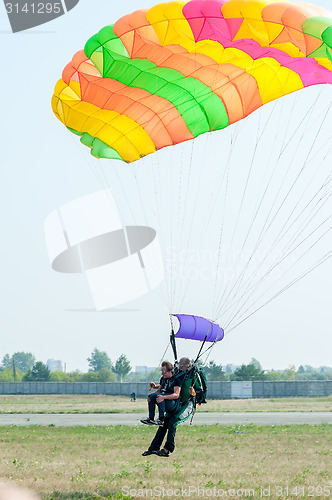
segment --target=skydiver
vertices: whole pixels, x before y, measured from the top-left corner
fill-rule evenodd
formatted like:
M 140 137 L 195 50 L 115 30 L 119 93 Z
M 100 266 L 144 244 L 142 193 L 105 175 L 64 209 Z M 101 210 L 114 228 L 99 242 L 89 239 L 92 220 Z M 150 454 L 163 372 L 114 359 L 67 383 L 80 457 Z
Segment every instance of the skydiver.
M 147 451 L 143 452 L 141 456 L 146 456 L 155 454 L 161 457 L 167 457 L 175 450 L 175 439 L 176 429 L 175 425 L 177 418 L 175 412 L 168 416 L 165 416 L 163 425 L 159 426 L 158 430 Z M 192 366 L 189 358 L 181 358 L 178 367 L 178 371 L 174 376 L 178 385 L 174 387 L 174 393 L 171 395 L 179 401 L 179 408 L 181 408 L 180 403 L 180 393 L 183 379 L 180 375 L 188 372 L 191 370 Z M 161 450 L 160 448 L 167 432 L 167 438 L 164 446 Z M 192 393 L 194 389 L 190 386 L 189 392 Z
M 153 382 L 150 382 L 150 388 L 157 390 L 147 396 L 149 412 L 149 417 L 140 420 L 143 424 L 152 425 L 163 425 L 165 416 L 165 411 L 172 414 L 178 412 L 180 409 L 180 403 L 179 399 L 181 384 L 179 380 L 174 375 L 174 365 L 167 361 L 163 361 L 161 367 L 162 376 L 158 385 Z M 157 404 L 159 412 L 159 418 L 155 421 L 155 408 Z

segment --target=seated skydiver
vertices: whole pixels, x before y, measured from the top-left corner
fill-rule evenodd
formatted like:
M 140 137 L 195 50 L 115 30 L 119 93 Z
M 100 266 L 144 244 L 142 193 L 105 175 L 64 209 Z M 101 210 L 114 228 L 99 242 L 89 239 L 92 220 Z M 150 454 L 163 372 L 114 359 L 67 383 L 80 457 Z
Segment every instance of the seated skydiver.
M 176 414 L 181 410 L 180 395 L 183 377 L 178 378 L 176 374 L 173 378 L 177 381 L 176 383 L 181 385 L 174 386 L 174 390 L 173 394 L 166 394 L 166 397 L 171 396 L 178 401 L 178 410 L 173 411 L 171 415 L 166 409 L 167 416 L 165 416 L 163 425 L 159 427 L 154 438 L 151 443 L 147 451 L 143 452 L 143 456 L 154 454 L 163 457 L 167 457 L 175 450 L 175 440 L 176 428 L 175 424 L 177 419 Z M 186 373 L 191 370 L 191 363 L 189 358 L 181 358 L 178 367 L 179 374 Z M 164 448 L 160 450 L 160 448 L 167 432 L 167 437 Z M 193 392 L 193 387 L 189 387 L 189 392 Z
M 142 423 L 150 425 L 163 425 L 165 416 L 165 411 L 168 413 L 176 413 L 180 408 L 179 398 L 181 385 L 180 381 L 174 376 L 174 365 L 167 361 L 163 361 L 161 367 L 162 376 L 158 385 L 153 382 L 150 382 L 150 387 L 157 390 L 147 396 L 149 412 L 149 416 L 144 419 L 140 419 Z M 159 414 L 159 418 L 155 421 L 155 413 L 156 405 L 158 406 Z

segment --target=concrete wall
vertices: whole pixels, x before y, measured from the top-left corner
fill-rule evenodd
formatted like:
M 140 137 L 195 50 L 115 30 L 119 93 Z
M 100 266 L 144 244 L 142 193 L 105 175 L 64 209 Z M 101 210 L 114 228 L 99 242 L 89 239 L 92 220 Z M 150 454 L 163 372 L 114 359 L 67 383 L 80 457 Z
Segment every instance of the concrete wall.
M 253 398 L 260 398 L 283 397 L 303 397 L 324 396 L 328 396 L 332 394 L 332 381 L 281 381 L 269 382 L 253 382 Z
M 280 381 L 265 382 L 222 382 L 216 381 L 208 383 L 208 399 L 252 398 L 312 397 L 315 396 L 327 396 L 332 395 L 332 380 L 330 381 L 288 381 L 284 382 Z M 146 397 L 148 390 L 148 383 L 142 383 L 80 382 L 75 383 L 53 382 L 0 382 L 0 394 L 94 394 L 121 395 L 130 396 L 131 392 L 136 392 L 136 397 Z

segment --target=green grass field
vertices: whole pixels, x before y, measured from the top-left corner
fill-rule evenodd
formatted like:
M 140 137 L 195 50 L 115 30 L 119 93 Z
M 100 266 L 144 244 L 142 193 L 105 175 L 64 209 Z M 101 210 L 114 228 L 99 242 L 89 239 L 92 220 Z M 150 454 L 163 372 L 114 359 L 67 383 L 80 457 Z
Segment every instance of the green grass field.
M 79 499 L 92 500 L 112 498 L 169 498 L 178 497 L 203 498 L 210 495 L 226 498 L 263 498 L 263 493 L 270 498 L 332 498 L 332 426 L 277 426 L 273 427 L 243 426 L 195 426 L 180 426 L 176 438 L 176 450 L 170 458 L 164 459 L 156 456 L 142 457 L 141 453 L 147 448 L 156 429 L 142 426 L 134 427 L 119 426 L 115 427 L 0 427 L 0 479 L 26 486 L 40 494 L 42 499 Z M 62 395 L 8 396 L 0 395 L 0 413 L 108 413 L 146 412 L 146 401 L 142 398 L 133 403 L 129 398 L 100 395 Z M 241 412 L 246 411 L 332 411 L 332 397 L 323 398 L 256 399 L 246 400 L 211 400 L 197 411 Z
M 0 427 L 0 478 L 32 488 L 45 499 L 75 499 L 128 498 L 150 497 L 149 488 L 162 493 L 165 487 L 165 496 L 159 494 L 161 498 L 172 498 L 182 486 L 185 492 L 192 488 L 190 498 L 203 498 L 197 492 L 197 488 L 205 491 L 226 492 L 223 497 L 262 498 L 261 487 L 267 494 L 270 487 L 270 498 L 328 498 L 327 493 L 332 497 L 332 426 L 293 426 L 261 427 L 251 426 L 183 426 L 178 429 L 175 453 L 169 458 L 161 458 L 156 456 L 142 457 L 141 452 L 147 449 L 156 428 L 144 427 L 87 427 L 83 428 L 29 427 Z
M 147 408 L 147 404 L 145 399 L 138 399 L 134 402 L 131 402 L 129 397 L 118 397 L 102 395 L 0 395 L 0 413 L 120 413 L 144 412 Z M 329 397 L 302 398 L 264 399 L 209 400 L 208 404 L 198 407 L 198 411 L 217 412 L 251 412 L 306 411 L 312 412 L 319 411 L 332 411 L 332 396 Z

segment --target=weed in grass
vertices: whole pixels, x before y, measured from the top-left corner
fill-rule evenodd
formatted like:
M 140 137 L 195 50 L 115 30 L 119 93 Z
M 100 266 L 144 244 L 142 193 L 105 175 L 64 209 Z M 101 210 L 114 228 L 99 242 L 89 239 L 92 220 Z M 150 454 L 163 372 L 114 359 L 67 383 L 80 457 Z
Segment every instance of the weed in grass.
M 152 463 L 148 461 L 147 461 L 144 466 L 144 472 L 148 474 L 150 474 L 152 471 Z
M 78 466 L 78 470 L 77 473 L 73 476 L 71 476 L 71 481 L 72 483 L 82 481 L 84 477 L 84 474 L 82 469 L 81 466 Z
M 128 471 L 124 470 L 120 471 L 122 472 L 116 473 L 113 475 L 116 477 L 121 478 L 130 476 L 130 473 Z
M 258 497 L 260 495 L 261 497 L 261 486 L 256 486 L 254 489 L 256 495 L 257 492 L 258 496 L 257 494 Z
M 176 462 L 173 463 L 173 464 L 175 468 L 175 472 L 176 474 L 180 474 L 181 470 L 183 467 L 182 463 Z
M 17 468 L 22 467 L 23 467 L 24 463 L 23 465 L 23 462 L 19 459 L 14 458 L 12 461 L 12 462 Z
M 328 470 L 324 470 L 320 471 L 318 475 L 321 479 L 322 480 L 330 480 L 331 483 L 331 476 L 332 478 L 331 471 L 332 470 L 326 471 Z

